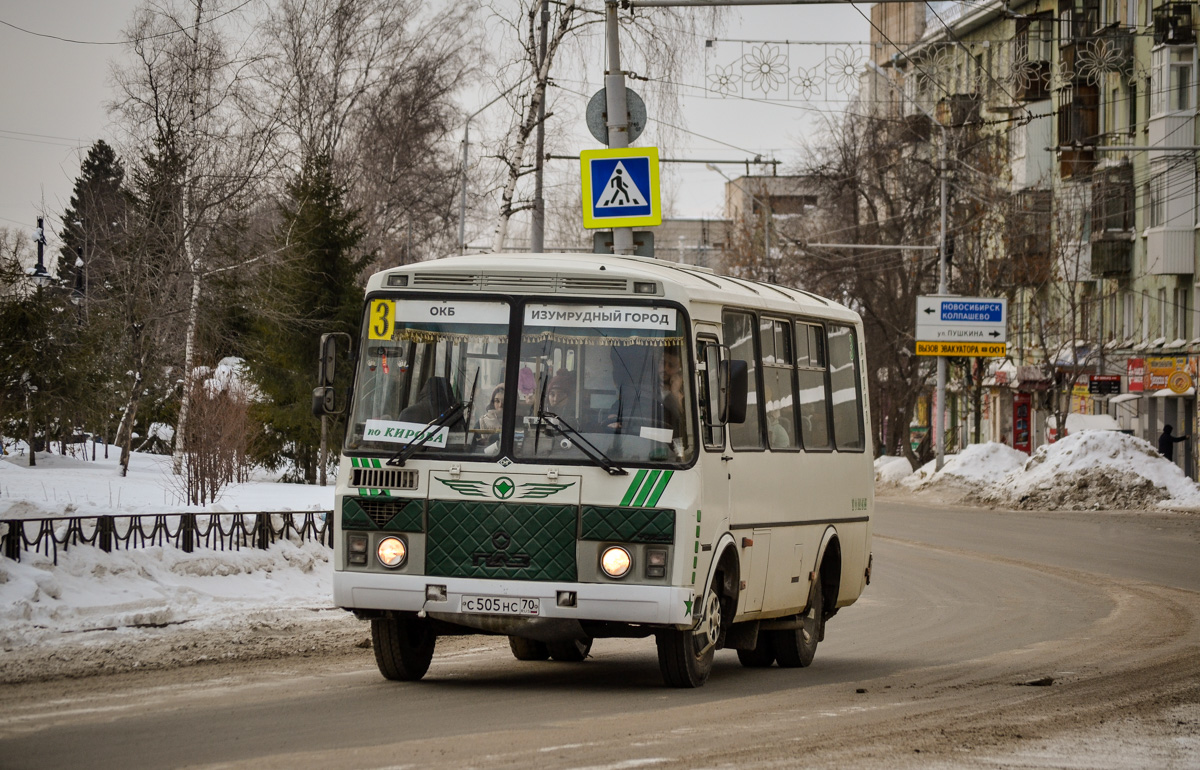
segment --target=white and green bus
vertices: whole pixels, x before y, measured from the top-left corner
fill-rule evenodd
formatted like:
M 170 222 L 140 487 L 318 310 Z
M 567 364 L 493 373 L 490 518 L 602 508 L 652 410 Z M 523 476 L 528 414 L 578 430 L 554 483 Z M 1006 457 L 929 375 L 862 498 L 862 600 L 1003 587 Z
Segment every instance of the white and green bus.
M 808 666 L 833 614 L 856 601 L 870 578 L 874 469 L 865 436 L 869 421 L 861 319 L 844 306 L 798 290 L 718 275 L 710 270 L 637 257 L 565 254 L 454 257 L 384 270 L 369 280 L 336 490 L 334 599 L 370 623 L 378 669 L 390 680 L 418 680 L 427 672 L 439 635 L 504 634 L 518 660 L 583 661 L 596 638 L 655 638 L 662 677 L 671 686 L 698 687 L 707 680 L 717 648 L 733 648 L 745 667 Z M 336 412 L 331 370 L 335 335 L 323 340 L 321 386 L 314 393 L 314 413 Z

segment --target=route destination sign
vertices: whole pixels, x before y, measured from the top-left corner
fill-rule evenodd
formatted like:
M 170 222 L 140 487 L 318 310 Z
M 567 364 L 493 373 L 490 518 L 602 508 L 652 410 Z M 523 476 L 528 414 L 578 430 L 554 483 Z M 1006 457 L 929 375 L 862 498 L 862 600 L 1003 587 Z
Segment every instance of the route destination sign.
M 951 297 L 921 296 L 917 302 L 916 325 L 917 355 L 973 356 L 1002 357 L 1006 354 L 1007 326 L 1007 299 L 1000 298 Z

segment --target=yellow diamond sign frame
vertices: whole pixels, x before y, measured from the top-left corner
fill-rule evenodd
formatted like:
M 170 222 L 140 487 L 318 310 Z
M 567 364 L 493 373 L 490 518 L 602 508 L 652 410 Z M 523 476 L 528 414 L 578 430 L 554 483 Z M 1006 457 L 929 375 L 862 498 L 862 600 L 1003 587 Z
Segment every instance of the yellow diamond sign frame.
M 660 225 L 662 221 L 659 186 L 659 156 L 657 147 L 633 147 L 609 149 L 587 150 L 580 152 L 583 214 L 583 227 L 590 229 L 655 226 Z

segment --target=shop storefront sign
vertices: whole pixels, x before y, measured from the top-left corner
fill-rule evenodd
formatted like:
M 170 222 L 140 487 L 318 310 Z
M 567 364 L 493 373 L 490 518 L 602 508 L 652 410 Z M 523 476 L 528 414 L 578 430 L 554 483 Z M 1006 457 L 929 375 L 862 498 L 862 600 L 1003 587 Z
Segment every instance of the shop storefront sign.
M 1145 378 L 1146 372 L 1145 359 L 1141 358 L 1129 358 L 1127 362 L 1128 391 L 1132 393 L 1145 391 Z
M 1115 395 L 1121 392 L 1121 375 L 1091 375 L 1088 384 L 1090 394 L 1097 395 Z
M 1176 372 L 1186 373 L 1187 359 L 1183 357 L 1150 357 L 1145 360 L 1145 389 L 1151 391 L 1158 391 L 1168 389 L 1170 377 Z

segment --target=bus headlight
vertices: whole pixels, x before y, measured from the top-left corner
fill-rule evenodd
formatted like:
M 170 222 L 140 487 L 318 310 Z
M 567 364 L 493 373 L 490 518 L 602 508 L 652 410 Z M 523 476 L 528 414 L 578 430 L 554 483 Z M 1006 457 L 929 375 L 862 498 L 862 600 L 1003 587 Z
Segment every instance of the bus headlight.
M 632 560 L 628 551 L 624 548 L 617 546 L 611 546 L 603 551 L 600 561 L 601 567 L 604 573 L 611 578 L 622 578 L 629 572 L 632 565 Z
M 382 565 L 389 568 L 395 568 L 400 566 L 405 562 L 407 554 L 407 549 L 405 543 L 400 539 L 396 537 L 387 537 L 380 541 L 377 547 L 377 558 Z

